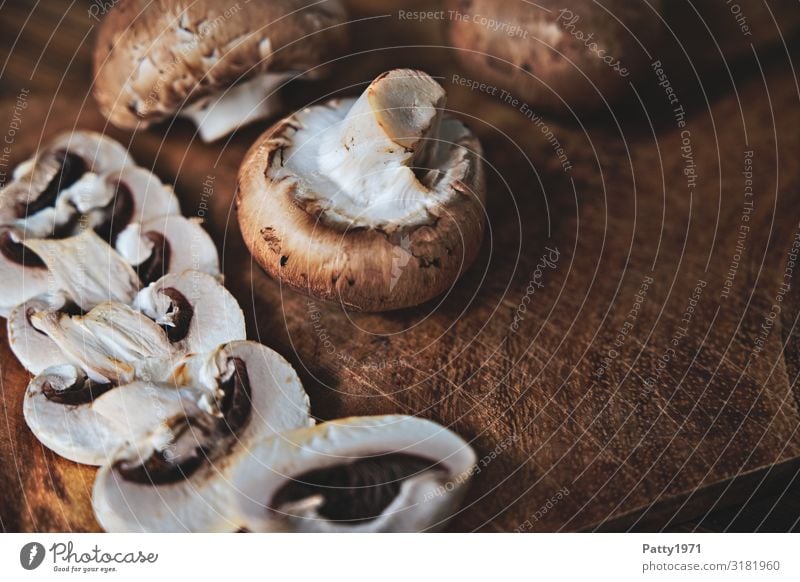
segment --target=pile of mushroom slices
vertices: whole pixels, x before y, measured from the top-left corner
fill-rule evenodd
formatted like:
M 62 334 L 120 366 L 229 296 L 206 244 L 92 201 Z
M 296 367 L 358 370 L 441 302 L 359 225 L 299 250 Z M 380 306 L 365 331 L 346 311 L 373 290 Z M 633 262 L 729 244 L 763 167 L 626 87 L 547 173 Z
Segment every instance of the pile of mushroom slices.
M 108 531 L 414 531 L 440 527 L 453 514 L 474 469 L 475 455 L 467 443 L 445 428 L 425 420 L 404 416 L 350 418 L 314 426 L 306 393 L 295 371 L 279 354 L 260 344 L 247 341 L 242 308 L 220 282 L 218 255 L 212 241 L 198 223 L 181 217 L 174 193 L 149 172 L 135 166 L 120 144 L 96 134 L 82 132 L 56 138 L 41 154 L 17 168 L 12 183 L 0 191 L 3 285 L 14 306 L 7 306 L 10 346 L 22 364 L 35 376 L 27 387 L 22 408 L 27 424 L 43 444 L 70 461 L 100 466 L 92 500 L 98 521 Z
M 138 166 L 119 143 L 94 132 L 80 131 L 58 136 L 35 156 L 15 168 L 12 181 L 0 191 L 0 315 L 8 316 L 13 309 L 35 298 L 45 297 L 58 303 L 66 292 L 77 307 L 87 310 L 103 300 L 131 301 L 140 283 L 149 284 L 165 273 L 179 273 L 189 268 L 201 270 L 215 277 L 220 276 L 214 243 L 197 221 L 182 217 L 173 191 L 150 172 Z
M 64 337 L 87 322 L 109 321 L 130 326 L 125 331 L 146 333 L 141 326 L 134 328 L 142 313 L 148 314 L 147 324 L 177 329 L 193 308 L 189 301 L 216 301 L 215 295 L 227 293 L 220 283 L 219 261 L 215 245 L 198 221 L 182 217 L 175 193 L 148 170 L 136 166 L 121 144 L 96 133 L 82 131 L 58 136 L 36 156 L 17 167 L 11 182 L 0 191 L 0 314 L 6 316 L 11 349 L 26 368 L 36 375 L 51 365 L 63 363 Z M 243 324 L 232 339 L 243 339 Z M 86 346 L 69 346 L 80 352 Z M 211 332 L 219 327 L 208 324 Z M 179 333 L 169 329 L 170 337 Z

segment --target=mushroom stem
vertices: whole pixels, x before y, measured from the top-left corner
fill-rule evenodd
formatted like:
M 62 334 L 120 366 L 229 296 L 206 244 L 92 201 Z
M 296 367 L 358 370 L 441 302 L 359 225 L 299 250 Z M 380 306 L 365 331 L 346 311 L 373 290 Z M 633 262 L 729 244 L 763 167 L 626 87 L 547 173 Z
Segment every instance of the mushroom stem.
M 444 89 L 427 73 L 408 69 L 397 69 L 383 74 L 374 80 L 356 101 L 340 125 L 322 137 L 319 165 L 321 170 L 343 190 L 352 194 L 361 191 L 367 196 L 385 191 L 387 185 L 407 183 L 411 170 L 425 171 L 434 157 L 442 110 L 446 97 Z
M 280 99 L 276 92 L 278 87 L 291 75 L 287 74 L 265 73 L 188 105 L 181 110 L 180 116 L 188 118 L 194 122 L 201 138 L 204 142 L 212 142 L 226 135 L 234 130 L 255 120 L 267 118 L 275 114 L 281 108 Z

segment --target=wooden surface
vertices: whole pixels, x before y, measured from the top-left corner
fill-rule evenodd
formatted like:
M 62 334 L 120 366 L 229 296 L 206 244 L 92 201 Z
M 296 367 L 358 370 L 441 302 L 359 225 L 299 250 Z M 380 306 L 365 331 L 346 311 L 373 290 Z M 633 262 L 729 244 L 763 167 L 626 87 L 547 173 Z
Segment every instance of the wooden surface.
M 795 48 L 759 49 L 721 72 L 696 75 L 678 57 L 667 72 L 683 104 L 697 179 L 695 188 L 688 187 L 680 131 L 652 72 L 644 75 L 623 107 L 588 119 L 545 119 L 567 154 L 571 170 L 565 171 L 543 133 L 519 108 L 451 83 L 457 69 L 435 22 L 413 23 L 398 20 L 396 4 L 355 2 L 354 16 L 391 15 L 354 25 L 356 45 L 332 81 L 291 88 L 289 101 L 297 107 L 337 91 L 350 94 L 381 70 L 401 65 L 421 67 L 438 76 L 449 93 L 448 107 L 470 124 L 483 140 L 489 177 L 488 228 L 480 258 L 449 293 L 418 308 L 378 315 L 349 313 L 282 288 L 251 263 L 238 233 L 232 202 L 239 160 L 264 125 L 211 145 L 200 144 L 186 122 L 165 123 L 134 136 L 106 126 L 87 93 L 91 83 L 89 60 L 93 23 L 84 10 L 64 2 L 39 3 L 29 20 L 29 3 L 5 2 L 0 10 L 1 135 L 11 123 L 17 94 L 30 91 L 9 151 L 13 163 L 22 160 L 56 132 L 76 127 L 104 130 L 130 147 L 136 160 L 176 186 L 186 216 L 202 215 L 221 251 L 228 284 L 246 311 L 250 336 L 276 349 L 298 368 L 319 419 L 398 412 L 421 415 L 447 425 L 472 442 L 482 462 L 464 507 L 449 526 L 456 531 L 628 529 L 796 529 L 800 402 L 797 317 L 800 313 L 800 275 L 796 275 L 760 351 L 754 348 L 779 290 L 792 241 L 800 226 L 798 85 L 788 61 Z M 4 530 L 96 530 L 89 503 L 93 471 L 58 458 L 35 441 L 22 420 L 21 399 L 28 379 L 3 340 L 0 344 L 2 407 L 0 411 L 0 524 Z M 754 210 L 728 296 L 722 293 L 744 222 L 744 150 L 753 150 Z M 698 280 L 706 282 L 685 336 L 678 332 Z M 628 317 L 639 293 L 645 295 L 634 319 Z M 653 48 L 654 59 L 675 49 L 668 45 Z M 550 247 L 552 263 L 535 271 Z

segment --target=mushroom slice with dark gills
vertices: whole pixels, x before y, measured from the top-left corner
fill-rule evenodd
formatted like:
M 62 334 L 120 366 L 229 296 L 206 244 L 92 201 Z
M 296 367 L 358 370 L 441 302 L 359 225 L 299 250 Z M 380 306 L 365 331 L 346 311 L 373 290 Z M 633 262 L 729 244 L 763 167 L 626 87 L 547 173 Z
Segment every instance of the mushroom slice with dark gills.
M 202 227 L 199 219 L 188 219 L 179 215 L 165 215 L 150 220 L 144 223 L 131 223 L 116 239 L 116 249 L 136 270 L 143 283 L 148 284 L 169 273 L 181 273 L 187 270 L 201 271 L 216 277 L 220 276 L 218 253 L 212 239 Z
M 179 274 L 169 274 L 141 290 L 132 302 L 134 307 L 163 327 L 175 351 L 181 353 L 198 353 L 209 352 L 223 343 L 247 338 L 243 312 L 232 294 L 212 276 L 199 271 L 185 271 Z
M 109 204 L 116 196 L 121 184 L 136 198 L 135 206 L 141 209 L 139 217 L 135 212 L 135 219 L 140 221 L 162 214 L 179 212 L 179 208 L 171 188 L 164 186 L 151 172 L 139 167 L 120 144 L 111 139 L 92 132 L 79 131 L 72 134 L 63 134 L 54 140 L 38 155 L 17 166 L 12 181 L 0 194 L 0 224 L 11 224 L 25 221 L 31 229 L 44 229 L 56 235 L 61 231 L 75 227 L 75 215 L 98 211 L 90 221 L 94 227 L 106 218 L 99 215 L 113 210 Z
M 140 281 L 130 265 L 91 229 L 87 229 L 76 236 L 58 240 L 52 239 L 35 239 L 26 241 L 25 246 L 34 251 L 48 267 L 56 288 L 63 291 L 69 299 L 85 311 L 104 301 L 116 301 L 130 305 L 140 286 Z
M 46 368 L 60 364 L 65 361 L 65 357 L 58 346 L 49 336 L 32 325 L 31 319 L 35 314 L 43 312 L 61 311 L 69 313 L 75 313 L 78 307 L 68 302 L 62 294 L 58 293 L 52 296 L 41 296 L 30 300 L 14 308 L 9 314 L 7 320 L 7 332 L 10 346 L 14 354 L 23 366 L 34 375 L 43 372 Z
M 170 418 L 196 409 L 196 403 L 201 397 L 195 390 L 188 388 L 177 388 L 170 385 L 138 381 L 117 387 L 92 381 L 77 367 L 67 363 L 47 369 L 31 381 L 24 397 L 23 412 L 28 426 L 41 442 L 59 455 L 75 462 L 91 465 L 102 465 L 121 447 L 149 433 L 161 418 Z M 116 393 L 113 402 L 105 403 L 110 393 Z
M 233 467 L 229 476 L 237 490 L 245 527 L 252 531 L 325 532 L 401 532 L 434 530 L 441 527 L 455 512 L 474 470 L 476 455 L 466 442 L 449 430 L 430 421 L 409 416 L 392 415 L 384 416 L 347 418 L 292 432 L 261 441 L 250 449 L 251 460 Z
M 136 164 L 121 144 L 98 133 L 87 131 L 60 134 L 36 155 L 18 165 L 13 172 L 12 181 L 0 191 L 0 224 L 10 224 L 17 220 L 31 217 L 42 211 L 51 212 L 61 192 L 70 188 L 88 173 L 98 175 Z
M 63 195 L 68 191 L 85 189 L 85 178 L 96 177 L 97 173 L 113 171 L 133 162 L 123 147 L 114 141 L 93 132 L 76 132 L 57 137 L 39 154 L 17 166 L 11 182 L 0 190 L 0 315 L 6 315 L 13 307 L 49 290 L 47 270 L 40 257 L 22 243 L 31 238 L 63 237 L 73 233 L 79 222 L 77 210 L 62 200 Z
M 62 312 L 37 312 L 30 317 L 34 328 L 43 332 L 59 347 L 67 362 L 80 366 L 92 381 L 103 384 L 111 383 L 117 385 L 131 382 L 144 371 L 152 376 L 151 370 L 160 368 L 150 366 L 151 361 L 160 362 L 169 358 L 173 351 L 164 331 L 146 316 L 122 303 L 106 302 L 98 305 L 84 315 L 72 315 Z
M 33 251 L 25 247 L 21 242 L 24 238 L 10 228 L 0 226 L 0 316 L 7 316 L 14 307 L 34 297 L 47 293 L 51 284 L 47 268 Z
M 279 354 L 255 342 L 238 341 L 221 346 L 210 355 L 191 357 L 176 369 L 172 381 L 207 387 L 212 398 L 200 406 L 204 412 L 176 416 L 160 423 L 147 437 L 119 450 L 111 463 L 101 469 L 96 478 L 93 496 L 94 511 L 99 523 L 108 531 L 199 531 L 204 532 L 237 531 L 242 525 L 237 498 L 239 494 L 230 476 L 233 468 L 253 461 L 251 451 L 257 442 L 274 435 L 311 425 L 308 398 L 295 371 Z M 112 391 L 106 404 L 111 404 L 116 395 Z
M 132 221 L 145 222 L 159 216 L 180 213 L 179 204 L 172 188 L 163 184 L 158 177 L 141 167 L 128 166 L 121 169 L 101 174 L 86 171 L 76 182 L 69 182 L 68 186 L 57 192 L 52 204 L 15 220 L 13 224 L 29 238 L 61 238 L 75 234 L 85 228 L 92 228 L 106 241 L 113 242 L 118 234 Z
M 162 183 L 156 175 L 141 167 L 130 167 L 104 176 L 104 188 L 113 195 L 105 199 L 105 204 L 98 204 L 85 210 L 88 214 L 88 223 L 101 237 L 114 245 L 120 233 L 131 223 L 145 223 L 161 216 L 180 214 L 180 206 L 172 188 Z
M 0 314 L 6 314 L 13 307 L 31 298 L 49 291 L 47 265 L 33 249 L 27 248 L 25 243 L 32 239 L 58 239 L 73 236 L 88 228 L 93 229 L 105 240 L 111 241 L 132 221 L 146 221 L 160 215 L 178 213 L 180 208 L 172 189 L 162 184 L 158 178 L 143 168 L 138 168 L 121 145 L 109 139 L 90 132 L 78 132 L 60 136 L 38 155 L 17 167 L 12 182 L 0 191 Z

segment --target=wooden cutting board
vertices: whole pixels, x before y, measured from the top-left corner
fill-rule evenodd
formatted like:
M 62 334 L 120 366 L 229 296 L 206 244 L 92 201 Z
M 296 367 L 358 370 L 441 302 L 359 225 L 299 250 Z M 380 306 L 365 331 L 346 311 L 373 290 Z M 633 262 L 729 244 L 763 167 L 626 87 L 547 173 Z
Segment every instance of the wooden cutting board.
M 387 3 L 355 3 L 354 16 L 390 15 L 355 25 L 356 53 L 342 62 L 338 76 L 326 83 L 293 87 L 288 100 L 297 107 L 395 66 L 417 66 L 439 75 L 450 96 L 447 104 L 482 136 L 489 176 L 488 230 L 479 260 L 446 295 L 417 308 L 384 314 L 349 313 L 283 288 L 252 263 L 239 236 L 232 203 L 238 162 L 264 126 L 241 131 L 226 142 L 201 145 L 186 122 L 166 123 L 135 136 L 107 127 L 87 93 L 91 80 L 89 57 L 93 22 L 80 7 L 65 11 L 65 2 L 40 3 L 26 25 L 27 4 L 3 5 L 0 135 L 13 128 L 10 163 L 20 162 L 55 133 L 75 127 L 104 130 L 130 147 L 136 160 L 176 186 L 186 216 L 203 216 L 222 254 L 227 283 L 247 313 L 249 336 L 274 348 L 294 364 L 311 396 L 313 412 L 319 419 L 400 412 L 437 420 L 470 440 L 481 460 L 472 490 L 450 527 L 457 531 L 530 531 L 657 528 L 745 498 L 763 479 L 776 484 L 798 471 L 800 406 L 797 318 L 800 313 L 800 274 L 785 271 L 794 239 L 800 232 L 798 86 L 782 47 L 732 65 L 731 73 L 689 78 L 679 66 L 666 70 L 685 110 L 685 126 L 680 129 L 653 72 L 636 82 L 630 101 L 611 115 L 576 120 L 547 118 L 539 125 L 518 107 L 453 84 L 453 52 L 443 47 L 436 23 L 401 23 Z M 11 355 L 3 331 L 0 346 L 0 525 L 5 531 L 97 530 L 89 505 L 94 471 L 60 459 L 37 443 L 23 422 L 20 402 L 29 377 Z M 752 196 L 746 196 L 745 165 L 752 164 Z M 27 91 L 24 108 L 14 121 L 16 96 Z M 560 160 L 548 129 L 565 151 Z

